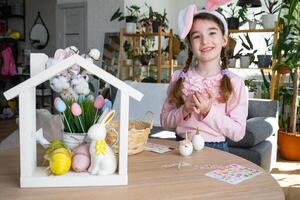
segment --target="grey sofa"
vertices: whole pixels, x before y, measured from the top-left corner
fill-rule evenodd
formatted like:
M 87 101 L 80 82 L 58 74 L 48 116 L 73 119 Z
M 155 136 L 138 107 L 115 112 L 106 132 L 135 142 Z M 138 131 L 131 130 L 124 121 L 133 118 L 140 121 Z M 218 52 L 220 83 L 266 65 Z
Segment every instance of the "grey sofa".
M 269 100 L 257 99 L 249 99 L 249 110 L 245 136 L 240 142 L 235 142 L 228 140 L 229 148 L 229 152 L 244 158 L 260 166 L 267 171 L 270 171 L 276 162 L 277 152 L 277 141 L 278 119 L 278 102 Z M 168 84 L 162 83 L 140 83 L 127 81 L 128 84 L 140 91 L 144 94 L 143 99 L 139 102 L 131 99 L 129 107 L 129 119 L 144 119 L 146 111 L 150 111 L 154 113 L 153 123 L 155 125 L 151 131 L 150 137 L 171 139 L 175 139 L 175 134 L 172 132 L 167 132 L 161 133 L 162 129 L 160 122 L 160 112 L 167 93 Z M 118 117 L 119 104 L 120 98 L 117 92 L 113 107 L 116 111 Z

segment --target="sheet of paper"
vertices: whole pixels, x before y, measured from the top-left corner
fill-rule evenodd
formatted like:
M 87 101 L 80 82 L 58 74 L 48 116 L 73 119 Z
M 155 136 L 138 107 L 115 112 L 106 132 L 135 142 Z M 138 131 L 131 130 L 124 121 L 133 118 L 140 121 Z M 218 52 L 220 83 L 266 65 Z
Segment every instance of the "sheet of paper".
M 237 184 L 241 182 L 254 177 L 262 173 L 262 172 L 255 169 L 250 168 L 246 167 L 236 164 L 232 164 L 228 165 L 223 167 L 224 168 L 219 169 L 206 173 L 206 176 L 232 184 Z
M 149 141 L 146 145 L 144 150 L 149 151 L 155 152 L 158 153 L 165 153 L 171 151 L 171 149 L 167 146 L 153 143 L 149 143 Z

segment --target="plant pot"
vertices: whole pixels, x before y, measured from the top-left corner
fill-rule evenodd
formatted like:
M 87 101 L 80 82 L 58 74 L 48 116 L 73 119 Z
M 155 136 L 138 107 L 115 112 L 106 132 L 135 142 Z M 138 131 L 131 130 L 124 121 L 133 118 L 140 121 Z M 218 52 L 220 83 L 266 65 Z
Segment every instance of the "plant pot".
M 228 28 L 231 29 L 239 29 L 239 18 L 232 17 L 227 19 L 228 21 Z
M 231 68 L 235 68 L 236 66 L 236 58 L 232 58 L 228 60 L 228 67 Z
M 79 133 L 75 133 L 63 132 L 63 135 L 62 140 L 67 147 L 71 149 L 73 149 L 80 145 L 85 141 L 86 135 L 87 134 Z
M 300 148 L 299 150 L 300 144 L 300 134 L 298 133 L 288 133 L 284 131 L 280 130 L 278 132 L 278 141 L 279 153 L 281 157 L 287 160 L 298 161 L 300 160 Z
M 159 24 L 156 22 L 152 22 L 152 29 L 153 33 L 157 33 L 158 31 Z
M 290 73 L 290 68 L 287 66 L 283 66 L 278 69 L 278 73 L 282 74 L 286 74 Z
M 257 55 L 258 61 L 258 67 L 262 68 L 266 68 L 270 66 L 271 64 L 271 55 Z
M 256 21 L 248 21 L 249 29 L 250 30 L 255 30 L 256 28 Z
M 148 65 L 151 57 L 148 55 L 141 55 L 140 60 L 141 64 L 144 65 Z
M 262 25 L 264 29 L 271 29 L 275 27 L 275 15 L 273 14 L 265 14 L 267 15 L 262 15 L 261 20 L 262 18 Z
M 136 23 L 130 22 L 126 22 L 126 32 L 129 33 L 136 33 Z
M 248 68 L 250 64 L 250 57 L 248 56 L 241 56 L 240 59 L 240 67 L 243 68 Z

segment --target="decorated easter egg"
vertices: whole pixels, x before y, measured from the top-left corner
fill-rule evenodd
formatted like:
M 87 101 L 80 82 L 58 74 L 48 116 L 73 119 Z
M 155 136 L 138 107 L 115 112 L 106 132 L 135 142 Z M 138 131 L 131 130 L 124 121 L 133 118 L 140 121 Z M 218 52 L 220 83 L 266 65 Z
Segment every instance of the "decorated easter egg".
M 61 98 L 57 97 L 56 99 L 55 97 L 54 104 L 54 105 L 57 110 L 57 111 L 62 112 L 64 112 L 66 109 L 66 104 L 65 103 Z
M 89 144 L 84 144 L 79 146 L 73 150 L 72 165 L 72 169 L 77 172 L 79 172 L 86 171 L 88 168 L 90 164 L 90 157 L 89 148 Z
M 56 149 L 52 152 L 49 160 L 49 164 L 51 172 L 56 175 L 60 175 L 64 174 L 68 172 L 71 166 L 71 155 L 68 149 L 64 148 L 60 148 Z
M 77 103 L 73 103 L 71 107 L 71 111 L 74 116 L 80 116 L 81 114 L 81 108 L 79 104 Z
M 96 99 L 94 103 L 94 107 L 97 109 L 103 108 L 102 107 L 104 104 L 104 97 L 101 95 L 99 95 Z
M 105 102 L 102 109 L 104 110 L 108 109 L 108 110 L 112 108 L 112 102 L 108 100 L 105 99 Z
M 58 61 L 63 61 L 61 60 L 65 59 L 66 52 L 64 51 L 66 50 L 61 49 L 57 49 L 54 54 L 54 59 Z
M 190 156 L 192 154 L 193 150 L 193 144 L 188 140 L 182 140 L 184 141 L 180 141 L 179 146 L 179 153 L 183 156 Z
M 198 151 L 202 150 L 204 147 L 205 143 L 203 137 L 200 135 L 199 130 L 198 128 L 196 132 L 196 133 L 193 137 L 192 141 L 194 149 Z

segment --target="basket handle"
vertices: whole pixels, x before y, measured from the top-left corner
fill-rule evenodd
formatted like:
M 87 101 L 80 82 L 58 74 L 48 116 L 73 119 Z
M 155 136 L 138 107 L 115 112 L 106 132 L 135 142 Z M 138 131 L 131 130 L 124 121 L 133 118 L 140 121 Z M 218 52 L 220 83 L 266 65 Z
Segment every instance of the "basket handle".
M 119 135 L 116 129 L 114 128 L 109 128 L 109 131 L 113 131 L 116 135 L 117 136 L 115 141 L 113 142 L 112 143 L 110 146 L 111 147 L 115 145 L 119 140 Z
M 148 122 L 150 125 L 150 129 L 152 129 L 154 120 L 154 113 L 151 111 L 147 111 L 145 114 L 144 119 L 143 117 L 143 121 Z

